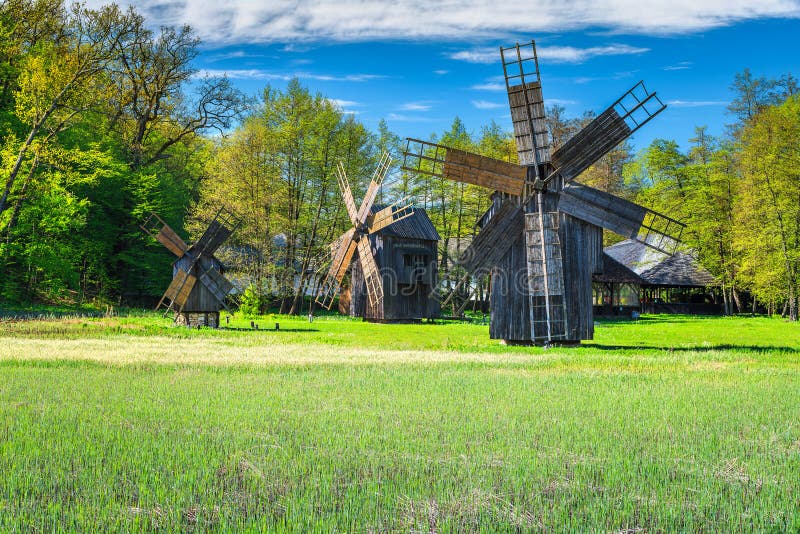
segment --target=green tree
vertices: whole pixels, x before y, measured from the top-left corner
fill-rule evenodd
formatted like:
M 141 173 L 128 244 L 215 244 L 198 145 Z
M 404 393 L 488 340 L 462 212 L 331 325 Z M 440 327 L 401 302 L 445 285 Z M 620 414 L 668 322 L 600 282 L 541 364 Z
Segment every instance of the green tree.
M 798 317 L 797 307 L 800 259 L 800 146 L 797 141 L 800 137 L 800 97 L 794 96 L 782 104 L 763 109 L 741 132 L 741 167 L 742 177 L 735 221 L 735 247 L 742 260 L 740 278 L 762 302 L 783 302 L 789 317 L 795 321 Z

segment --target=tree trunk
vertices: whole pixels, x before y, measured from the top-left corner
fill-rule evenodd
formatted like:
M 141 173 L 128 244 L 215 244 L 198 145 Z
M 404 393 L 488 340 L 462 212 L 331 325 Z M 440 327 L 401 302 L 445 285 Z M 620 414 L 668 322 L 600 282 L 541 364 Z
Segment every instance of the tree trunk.
M 736 310 L 737 314 L 742 312 L 742 307 L 738 292 L 737 292 L 735 288 L 732 288 L 731 293 L 736 306 Z
M 728 292 L 727 288 L 723 285 L 722 291 L 723 295 L 723 307 L 724 315 L 731 315 L 730 305 L 728 297 Z

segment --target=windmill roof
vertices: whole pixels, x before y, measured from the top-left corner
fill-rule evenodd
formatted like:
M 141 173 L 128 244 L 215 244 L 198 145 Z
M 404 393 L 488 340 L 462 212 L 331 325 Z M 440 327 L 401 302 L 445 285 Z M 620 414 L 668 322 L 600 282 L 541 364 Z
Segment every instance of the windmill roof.
M 592 274 L 592 280 L 598 282 L 626 283 L 641 284 L 641 278 L 633 271 L 606 253 L 603 253 L 603 273 Z
M 415 207 L 412 215 L 393 223 L 377 232 L 379 234 L 387 236 L 434 241 L 438 241 L 440 237 L 427 213 L 425 209 Z M 371 213 L 374 213 L 389 206 L 385 204 L 374 204 L 371 209 Z
M 621 279 L 601 279 L 597 277 L 598 281 L 626 282 L 630 280 L 621 280 L 624 276 L 619 270 L 620 265 L 637 276 L 641 285 L 664 286 L 703 287 L 716 284 L 716 280 L 708 271 L 703 268 L 693 256 L 682 252 L 678 252 L 672 256 L 656 251 L 637 241 L 631 240 L 626 240 L 604 248 L 604 260 L 609 259 L 606 263 L 609 267 L 608 275 L 602 275 L 607 278 L 616 273 Z

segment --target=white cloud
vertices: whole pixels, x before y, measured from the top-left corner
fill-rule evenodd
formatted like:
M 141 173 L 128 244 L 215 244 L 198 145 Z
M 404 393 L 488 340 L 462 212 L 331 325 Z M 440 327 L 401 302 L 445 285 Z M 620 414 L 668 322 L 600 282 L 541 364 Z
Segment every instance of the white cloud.
M 352 107 L 356 107 L 360 105 L 358 102 L 347 100 L 331 98 L 327 98 L 328 102 L 342 109 Z
M 545 98 L 545 104 L 550 105 L 559 105 L 563 106 L 570 105 L 574 105 L 578 103 L 577 101 L 573 100 L 566 99 L 550 98 Z
M 386 117 L 387 120 L 401 122 L 431 122 L 437 120 L 430 117 L 416 115 L 412 115 L 393 113 L 389 113 Z
M 691 68 L 692 62 L 687 61 L 683 61 L 678 63 L 674 65 L 670 65 L 663 68 L 663 70 L 668 71 L 684 70 L 687 69 Z
M 620 44 L 610 44 L 612 45 L 583 48 L 568 46 L 549 46 L 537 47 L 538 58 L 554 63 L 580 63 L 592 58 L 600 56 L 621 55 L 639 54 L 649 51 L 649 49 Z M 475 63 L 493 63 L 501 61 L 499 49 L 486 47 L 462 51 L 448 54 L 451 59 Z
M 550 46 L 537 48 L 539 58 L 547 60 L 551 62 L 576 63 L 583 62 L 591 58 L 601 56 L 641 54 L 650 50 L 647 48 L 635 47 L 622 44 L 611 44 L 613 45 L 584 48 L 579 48 L 568 46 Z
M 447 70 L 441 69 L 433 70 L 434 74 L 441 76 L 448 74 L 450 72 Z
M 289 73 L 283 73 L 273 72 L 261 69 L 199 69 L 194 76 L 200 78 L 208 76 L 214 77 L 219 76 L 226 76 L 231 79 L 281 80 L 286 81 L 290 80 L 294 78 L 320 81 L 363 82 L 382 78 L 385 76 L 368 74 L 336 75 L 318 74 L 301 72 Z
M 693 101 L 675 100 L 667 101 L 667 105 L 678 107 L 695 107 L 718 106 L 724 106 L 729 104 L 729 102 L 723 101 Z
M 499 103 L 483 100 L 473 100 L 472 103 L 475 108 L 484 110 L 491 109 L 495 109 L 503 107 L 506 104 Z
M 403 111 L 426 111 L 430 110 L 432 106 L 428 104 L 417 102 L 409 102 L 401 105 L 399 109 Z
M 474 90 L 485 91 L 505 91 L 506 87 L 504 83 L 490 82 L 474 85 L 470 88 Z
M 483 64 L 493 63 L 499 61 L 500 57 L 499 48 L 482 48 L 480 49 L 476 49 L 461 51 L 453 53 L 448 56 L 451 59 L 469 62 L 472 63 L 485 63 Z
M 509 0 L 505 2 L 487 2 L 483 0 L 461 0 L 456 8 L 453 2 L 431 2 L 427 0 L 338 0 L 271 0 L 267 2 L 202 0 L 124 0 L 123 4 L 133 4 L 156 25 L 190 24 L 207 43 L 298 43 L 316 41 L 361 41 L 371 39 L 456 39 L 464 41 L 479 38 L 500 38 L 515 35 L 532 35 L 570 30 L 596 29 L 630 33 L 658 35 L 693 32 L 729 25 L 738 21 L 767 18 L 800 18 L 800 1 L 796 0 L 609 0 L 564 0 L 558 3 L 547 0 Z M 107 0 L 89 0 L 90 8 L 105 4 Z

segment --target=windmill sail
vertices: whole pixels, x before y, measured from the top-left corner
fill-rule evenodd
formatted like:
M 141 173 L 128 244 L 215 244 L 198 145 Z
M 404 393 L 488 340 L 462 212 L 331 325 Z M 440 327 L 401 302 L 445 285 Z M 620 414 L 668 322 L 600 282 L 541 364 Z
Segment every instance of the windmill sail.
M 574 217 L 612 231 L 624 237 L 637 240 L 654 249 L 672 255 L 677 251 L 685 225 L 669 217 L 629 201 L 579 183 L 573 182 L 564 187 L 559 196 L 558 209 Z
M 374 259 L 368 237 L 365 237 L 359 240 L 358 246 L 359 260 L 363 273 L 370 305 L 377 308 L 384 296 L 380 272 Z
M 535 44 L 532 40 L 529 44 L 500 49 L 510 108 L 519 163 L 523 165 L 541 165 L 550 161 L 550 147 L 545 116 L 545 109 Z
M 333 253 L 333 260 L 317 294 L 316 302 L 326 309 L 330 309 L 336 296 L 340 289 L 342 280 L 348 269 L 352 258 L 356 249 L 356 242 L 354 238 L 355 230 L 351 228 L 339 240 L 338 248 Z
M 528 171 L 526 167 L 448 147 L 414 139 L 408 139 L 406 147 L 402 169 L 417 173 L 441 177 L 456 181 L 480 186 L 518 196 L 523 193 Z
M 546 180 L 550 181 L 558 174 L 566 181 L 572 180 L 629 136 L 666 108 L 654 93 L 649 93 L 641 80 L 620 98 L 562 146 L 553 154 L 552 163 L 554 170 Z
M 155 213 L 151 213 L 147 219 L 140 227 L 149 235 L 154 238 L 174 254 L 178 257 L 183 256 L 189 246 Z

